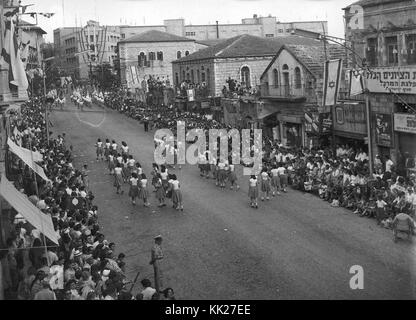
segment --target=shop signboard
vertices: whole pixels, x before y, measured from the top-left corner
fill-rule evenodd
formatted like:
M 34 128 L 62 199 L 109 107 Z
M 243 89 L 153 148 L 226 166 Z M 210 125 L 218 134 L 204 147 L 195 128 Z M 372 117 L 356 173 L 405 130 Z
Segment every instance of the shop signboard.
M 381 93 L 389 93 L 391 89 L 391 91 L 396 93 L 409 94 L 416 94 L 416 67 L 376 67 L 371 69 L 371 72 L 366 74 L 366 83 L 367 87 L 370 92 Z
M 394 114 L 394 130 L 396 131 L 416 134 L 416 115 L 412 114 L 405 114 L 398 113 Z
M 389 114 L 383 114 L 377 113 L 379 114 L 375 114 L 376 134 L 376 141 L 379 146 L 387 147 L 391 148 L 393 147 L 392 116 Z
M 367 133 L 366 127 L 366 123 L 365 106 L 363 103 L 355 102 L 345 103 L 338 105 L 334 108 L 334 119 L 333 124 L 334 130 L 344 132 L 359 134 L 363 135 Z

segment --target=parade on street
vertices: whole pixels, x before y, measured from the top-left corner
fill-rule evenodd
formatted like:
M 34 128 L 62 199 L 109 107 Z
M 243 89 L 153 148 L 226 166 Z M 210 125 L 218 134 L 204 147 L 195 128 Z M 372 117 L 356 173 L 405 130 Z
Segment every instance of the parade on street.
M 145 12 L 158 1 L 122 2 L 123 8 L 116 8 L 105 0 L 98 6 L 86 0 L 85 11 L 66 2 L 50 8 L 36 0 L 33 5 L 11 0 L 0 0 L 0 104 L 1 108 L 0 197 L 0 300 L 183 300 L 403 300 L 416 298 L 416 129 L 416 86 L 413 77 L 416 71 L 416 4 L 409 0 L 333 1 L 326 9 L 330 20 L 286 14 L 281 16 L 254 14 L 238 23 L 191 24 L 188 19 L 203 19 L 189 8 L 182 8 L 186 18 L 174 19 L 166 11 L 171 3 L 156 16 L 149 12 L 148 23 L 111 20 L 105 10 L 123 18 L 124 7 Z M 285 11 L 283 3 L 238 1 L 243 11 L 227 12 L 230 18 L 258 6 L 269 12 Z M 319 3 L 296 0 L 295 8 L 315 10 Z M 179 315 L 188 309 L 174 306 L 166 312 Z M 212 19 L 210 6 L 200 3 Z M 195 308 L 194 315 L 205 310 Z

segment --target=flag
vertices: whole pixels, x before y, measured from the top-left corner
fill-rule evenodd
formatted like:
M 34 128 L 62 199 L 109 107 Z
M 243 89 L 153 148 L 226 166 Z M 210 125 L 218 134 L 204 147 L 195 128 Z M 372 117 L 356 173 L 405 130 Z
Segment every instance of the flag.
M 341 58 L 336 60 L 325 61 L 324 83 L 323 102 L 323 108 L 328 107 L 336 105 L 339 89 L 341 76 L 342 66 L 342 62 Z
M 361 94 L 364 92 L 364 87 L 362 75 L 360 71 L 356 70 L 351 70 L 350 73 L 349 85 L 350 83 L 349 90 L 350 96 L 353 96 Z
M 14 139 L 16 144 L 20 147 L 22 146 L 22 137 L 21 132 L 16 128 L 18 127 L 15 127 L 13 133 Z
M 24 65 L 21 59 L 19 45 L 18 47 L 17 37 L 15 33 L 15 28 L 14 24 L 13 17 L 9 17 L 6 21 L 5 26 L 5 30 L 4 47 L 1 54 L 4 60 L 9 66 L 9 83 L 15 86 L 19 87 L 19 89 L 27 90 L 28 86 L 28 82 L 26 74 Z
M 29 45 L 30 41 L 28 41 L 27 44 L 23 44 L 22 42 L 23 50 L 21 52 L 21 59 L 23 63 L 25 70 L 26 68 L 28 63 L 29 57 Z

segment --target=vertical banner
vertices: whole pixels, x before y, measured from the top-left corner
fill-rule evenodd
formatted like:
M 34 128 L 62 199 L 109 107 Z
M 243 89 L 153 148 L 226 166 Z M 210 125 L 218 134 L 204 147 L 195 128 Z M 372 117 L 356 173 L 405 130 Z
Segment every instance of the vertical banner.
M 137 88 L 141 85 L 140 84 L 138 77 L 137 67 L 132 65 L 133 66 L 130 66 L 132 77 L 132 79 L 133 87 Z
M 364 87 L 363 78 L 361 72 L 357 70 L 350 70 L 349 85 L 349 95 L 352 96 L 358 95 L 363 93 L 364 91 Z
M 336 105 L 339 90 L 342 68 L 342 62 L 341 58 L 336 60 L 325 61 L 324 79 L 323 106 L 324 112 L 328 112 L 330 111 L 326 108 Z
M 190 101 L 190 102 L 195 100 L 194 97 L 194 89 L 189 89 L 187 90 L 188 96 L 188 101 Z
M 393 139 L 392 116 L 389 114 L 377 114 L 375 115 L 376 127 L 376 141 L 378 145 L 392 148 L 393 146 Z

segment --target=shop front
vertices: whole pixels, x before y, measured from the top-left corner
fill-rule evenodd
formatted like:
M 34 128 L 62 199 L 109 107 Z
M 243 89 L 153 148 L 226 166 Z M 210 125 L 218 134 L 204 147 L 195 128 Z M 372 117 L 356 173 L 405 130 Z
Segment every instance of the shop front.
M 361 148 L 368 151 L 368 144 L 366 144 L 367 131 L 366 120 L 365 106 L 364 102 L 358 101 L 345 101 L 339 103 L 333 110 L 333 128 L 334 144 L 348 145 L 354 148 Z
M 397 139 L 398 147 L 401 153 L 404 158 L 405 166 L 407 173 L 416 173 L 416 115 L 412 114 L 404 113 L 394 113 L 394 129 Z
M 288 147 L 304 147 L 307 142 L 305 131 L 304 120 L 301 116 L 287 116 L 279 114 L 277 117 L 280 125 L 280 135 L 282 144 Z

